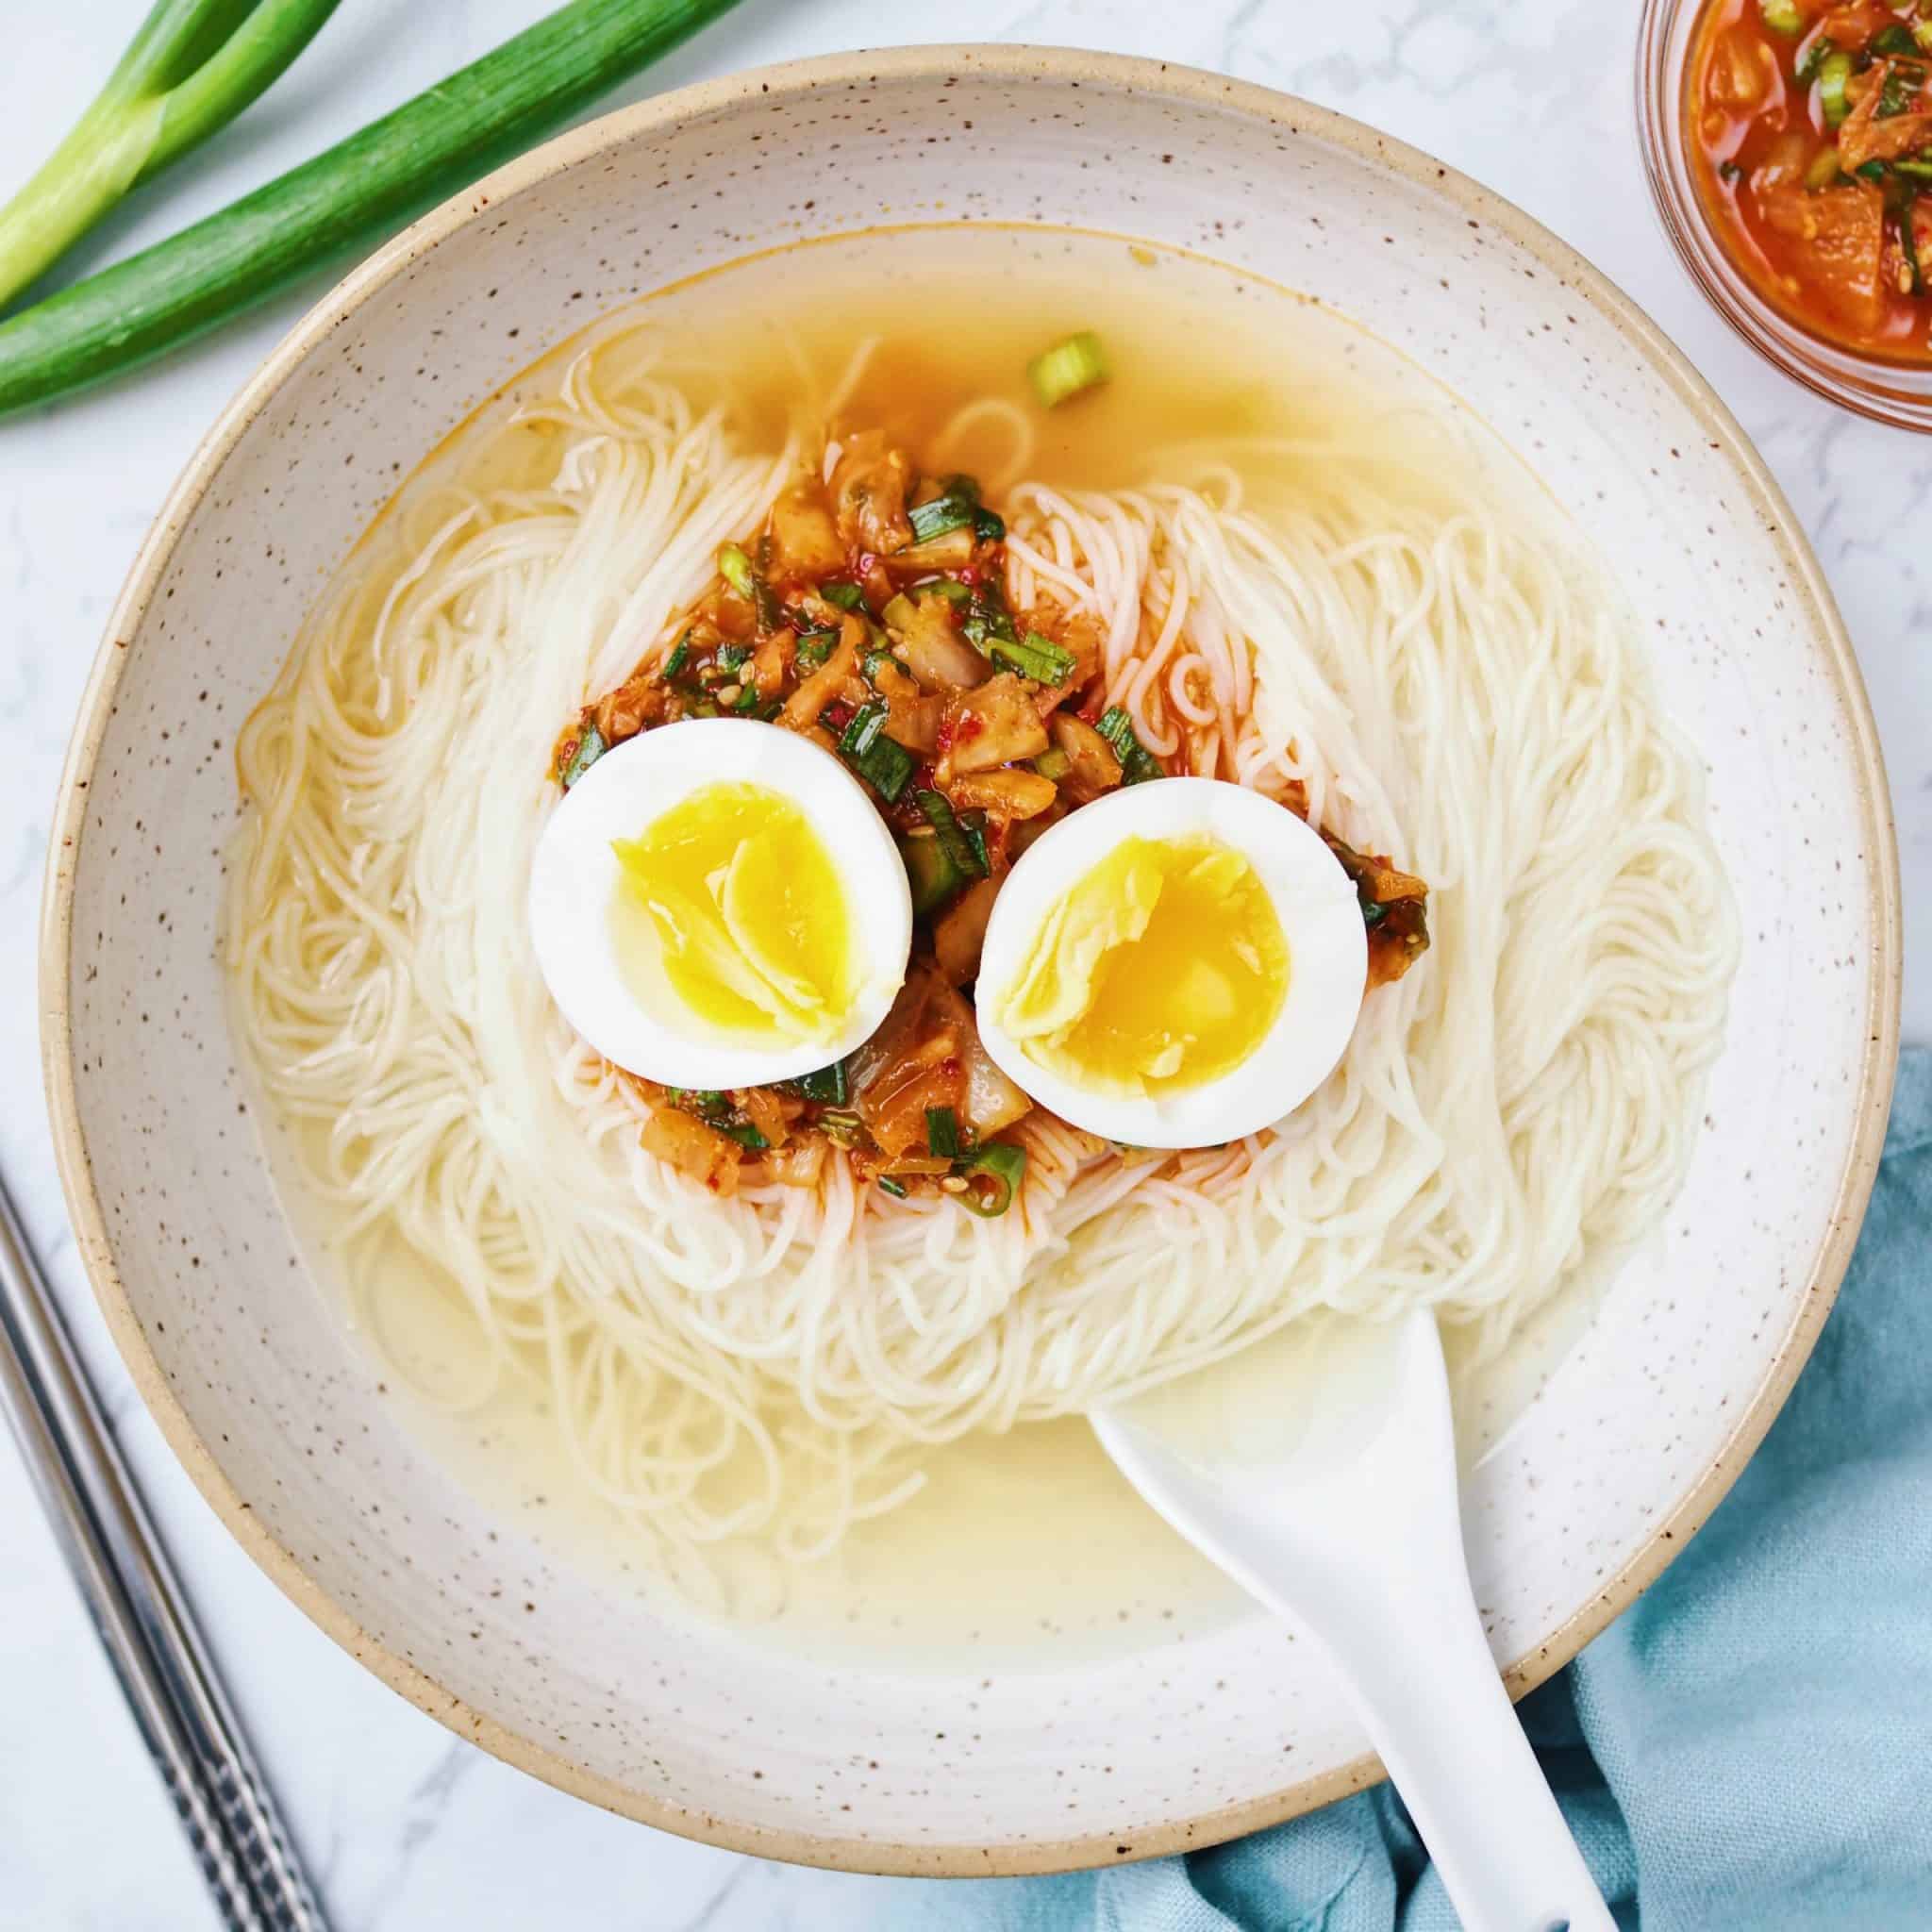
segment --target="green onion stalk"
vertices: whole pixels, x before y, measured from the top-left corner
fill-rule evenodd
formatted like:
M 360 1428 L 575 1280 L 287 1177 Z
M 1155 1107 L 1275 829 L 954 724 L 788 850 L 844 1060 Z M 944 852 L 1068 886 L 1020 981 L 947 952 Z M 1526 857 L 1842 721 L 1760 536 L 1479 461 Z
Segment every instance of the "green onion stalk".
M 373 244 L 414 216 L 547 134 L 724 11 L 733 0 L 572 0 L 495 50 L 306 163 L 184 231 L 0 323 L 0 414 L 25 408 L 125 371 L 220 325 L 318 267 Z M 148 22 L 193 13 L 205 23 L 169 62 L 137 61 L 151 92 L 205 45 L 212 25 L 240 18 L 242 0 L 163 0 Z M 185 105 L 170 134 L 165 113 L 148 174 L 221 123 L 213 78 Z M 320 0 L 261 0 L 235 35 L 272 12 L 287 38 L 272 37 L 282 65 L 294 56 L 294 22 L 327 11 Z M 17 243 L 23 265 L 62 245 L 107 204 L 77 190 L 64 221 L 49 223 L 39 247 Z M 237 55 L 235 69 L 216 68 L 219 53 L 194 72 L 232 75 L 234 112 L 245 84 L 258 92 L 272 77 L 266 23 L 253 65 Z M 67 206 L 50 162 L 28 190 L 44 211 Z
M 332 13 L 339 0 L 158 0 L 106 84 L 47 161 L 0 213 L 0 309 L 25 290 L 126 195 L 229 122 L 280 75 Z

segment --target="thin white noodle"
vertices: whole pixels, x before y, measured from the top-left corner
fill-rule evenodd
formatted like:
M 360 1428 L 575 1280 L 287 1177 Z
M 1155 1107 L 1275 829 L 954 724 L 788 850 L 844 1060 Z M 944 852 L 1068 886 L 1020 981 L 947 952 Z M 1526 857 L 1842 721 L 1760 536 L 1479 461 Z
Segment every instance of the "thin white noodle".
M 979 481 L 989 494 L 1003 497 L 1032 467 L 1038 439 L 1032 419 L 1022 407 L 1001 398 L 986 397 L 965 405 L 950 417 L 935 437 L 930 460 L 938 470 L 957 469 L 966 463 L 965 441 L 974 429 L 988 423 L 997 423 L 1008 431 L 1011 442 L 1005 462 L 996 466 L 979 464 Z
M 880 338 L 874 335 L 864 339 L 855 348 L 839 381 L 835 385 L 824 408 L 824 421 L 835 421 L 846 407 L 857 391 L 880 343 Z
M 558 721 L 628 671 L 707 581 L 719 541 L 750 530 L 812 445 L 758 457 L 658 375 L 646 329 L 607 331 L 519 421 L 552 452 L 506 480 L 487 468 L 413 484 L 352 577 L 335 587 L 238 748 L 250 813 L 226 929 L 245 1044 L 299 1141 L 308 1184 L 337 1218 L 356 1295 L 379 1313 L 406 1248 L 445 1278 L 486 1341 L 471 1400 L 510 1374 L 542 1386 L 585 1484 L 626 1511 L 683 1576 L 703 1546 L 755 1532 L 802 1560 L 912 1492 L 928 1444 L 1077 1409 L 1209 1362 L 1319 1304 L 1377 1314 L 1431 1304 L 1496 1341 L 1594 1251 L 1652 1227 L 1681 1174 L 1698 1080 L 1718 1048 L 1735 922 L 1704 823 L 1699 765 L 1663 723 L 1614 608 L 1535 525 L 1474 502 L 1445 512 L 1331 440 L 1268 522 L 1242 509 L 1240 476 L 1118 495 L 1023 485 L 1007 497 L 1014 598 L 1081 602 L 1103 630 L 1107 687 L 1149 742 L 1279 796 L 1298 786 L 1315 821 L 1430 879 L 1434 946 L 1415 972 L 1370 997 L 1343 1064 L 1292 1119 L 1239 1145 L 1132 1164 L 1058 1122 L 1028 1122 L 1029 1175 L 1016 1212 L 984 1223 L 942 1200 L 885 1204 L 834 1159 L 817 1193 L 767 1186 L 705 1204 L 641 1149 L 641 1100 L 573 1036 L 542 994 L 521 909 Z

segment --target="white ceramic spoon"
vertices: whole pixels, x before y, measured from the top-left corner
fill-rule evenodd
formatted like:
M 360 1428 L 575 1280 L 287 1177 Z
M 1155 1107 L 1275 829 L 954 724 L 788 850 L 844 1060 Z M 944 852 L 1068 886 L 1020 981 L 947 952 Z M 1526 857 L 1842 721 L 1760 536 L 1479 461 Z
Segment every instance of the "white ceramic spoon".
M 1142 1496 L 1170 1524 L 1267 1607 L 1312 1634 L 1341 1674 L 1372 1740 L 1417 1825 L 1467 1932 L 1614 1932 L 1614 1922 L 1585 1866 L 1505 1691 L 1475 1608 L 1461 1540 L 1456 1456 L 1445 1366 L 1435 1320 L 1424 1311 L 1393 1324 L 1328 1319 L 1260 1343 L 1224 1365 L 1091 1417 L 1099 1441 Z

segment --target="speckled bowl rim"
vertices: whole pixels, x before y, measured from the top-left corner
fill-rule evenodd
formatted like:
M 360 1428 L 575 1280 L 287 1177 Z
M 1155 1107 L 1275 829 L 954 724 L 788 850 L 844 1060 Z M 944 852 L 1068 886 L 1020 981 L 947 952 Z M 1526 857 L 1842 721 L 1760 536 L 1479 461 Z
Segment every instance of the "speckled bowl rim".
M 525 155 L 431 211 L 356 268 L 291 329 L 233 399 L 192 458 L 146 537 L 115 608 L 83 697 L 56 804 L 40 938 L 43 1069 L 59 1172 L 81 1254 L 110 1331 L 151 1414 L 202 1494 L 258 1565 L 313 1623 L 391 1688 L 458 1735 L 561 1790 L 644 1824 L 728 1849 L 810 1865 L 898 1875 L 1018 1875 L 1121 1862 L 1113 1830 L 1019 1845 L 902 1842 L 756 1826 L 668 1802 L 591 1772 L 477 1710 L 368 1634 L 265 1528 L 223 1472 L 171 1390 L 117 1271 L 80 1126 L 69 1004 L 75 859 L 83 833 L 87 791 L 128 649 L 181 532 L 228 454 L 280 385 L 336 328 L 419 257 L 507 195 L 684 117 L 850 83 L 937 80 L 968 70 L 1021 88 L 1041 81 L 1160 95 L 1177 108 L 1238 111 L 1292 134 L 1305 133 L 1411 181 L 1499 230 L 1576 289 L 1643 357 L 1697 418 L 1763 515 L 1825 651 L 1858 765 L 1867 857 L 1865 885 L 1877 908 L 1864 987 L 1870 1022 L 1858 1089 L 1857 1123 L 1824 1242 L 1764 1376 L 1710 1467 L 1659 1519 L 1650 1541 L 1582 1607 L 1505 1671 L 1510 1695 L 1520 1697 L 1563 1666 L 1661 1574 L 1726 1493 L 1785 1400 L 1830 1309 L 1852 1252 L 1882 1150 L 1897 1056 L 1901 980 L 1901 912 L 1896 837 L 1875 726 L 1849 638 L 1820 570 L 1771 474 L 1718 396 L 1650 319 L 1569 246 L 1511 204 L 1422 152 L 1354 120 L 1253 83 L 1141 58 L 1050 48 L 983 44 L 848 52 L 803 59 L 688 86 L 577 127 Z M 1290 1819 L 1378 1781 L 1383 1768 L 1369 1755 L 1329 1772 L 1158 1827 L 1132 1821 L 1132 1858 L 1199 1848 Z

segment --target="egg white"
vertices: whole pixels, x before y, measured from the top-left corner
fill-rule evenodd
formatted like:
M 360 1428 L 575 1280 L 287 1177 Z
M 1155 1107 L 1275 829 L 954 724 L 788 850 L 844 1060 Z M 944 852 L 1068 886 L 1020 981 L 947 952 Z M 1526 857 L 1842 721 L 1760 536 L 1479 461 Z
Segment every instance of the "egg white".
M 528 899 L 530 929 L 541 974 L 564 1017 L 591 1046 L 618 1066 L 670 1086 L 721 1090 L 798 1077 L 844 1057 L 877 1029 L 905 980 L 912 919 L 908 878 L 888 826 L 860 783 L 837 758 L 794 732 L 766 723 L 724 718 L 684 721 L 647 731 L 606 752 L 558 803 L 534 849 Z M 625 981 L 608 913 L 621 874 L 612 841 L 637 838 L 658 818 L 703 785 L 735 781 L 765 786 L 796 806 L 823 844 L 844 888 L 860 982 L 843 1024 L 825 1041 L 767 1045 L 725 1037 L 670 994 L 656 1012 L 642 1005 Z
M 1148 782 L 1109 793 L 1057 824 L 1024 852 L 1000 890 L 986 934 L 977 993 L 979 1036 L 995 1063 L 1032 1098 L 1074 1125 L 1131 1145 L 1169 1148 L 1212 1145 L 1241 1138 L 1280 1121 L 1311 1094 L 1338 1063 L 1354 1031 L 1367 983 L 1366 934 L 1354 885 L 1317 832 L 1288 808 L 1245 787 L 1219 780 L 1182 778 Z M 1042 924 L 1058 901 L 1122 841 L 1132 835 L 1162 840 L 1208 834 L 1246 857 L 1274 908 L 1289 953 L 1289 981 L 1281 1011 L 1250 1056 L 1221 1077 L 1176 1093 L 1137 1098 L 1091 1092 L 1031 1059 L 996 1019 Z

